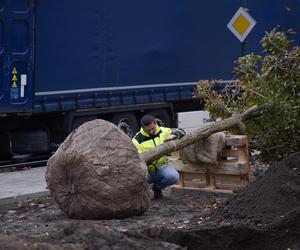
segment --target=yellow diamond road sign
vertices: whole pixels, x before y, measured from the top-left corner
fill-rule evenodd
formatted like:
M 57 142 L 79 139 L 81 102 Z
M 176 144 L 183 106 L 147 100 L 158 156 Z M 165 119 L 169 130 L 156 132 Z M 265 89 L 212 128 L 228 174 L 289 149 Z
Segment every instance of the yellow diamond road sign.
M 242 42 L 244 41 L 250 32 L 253 28 L 255 26 L 256 22 L 253 17 L 249 14 L 245 8 L 241 7 L 238 10 L 227 25 L 227 26 L 236 37 Z

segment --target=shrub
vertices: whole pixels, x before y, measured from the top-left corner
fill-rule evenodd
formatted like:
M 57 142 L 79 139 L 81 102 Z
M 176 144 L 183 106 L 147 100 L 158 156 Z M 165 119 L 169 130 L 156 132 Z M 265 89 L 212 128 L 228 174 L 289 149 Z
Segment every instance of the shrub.
M 288 35 L 294 34 L 292 30 L 285 32 L 280 31 L 277 27 L 270 32 L 267 32 L 261 41 L 263 52 L 261 55 L 249 54 L 245 56 L 238 58 L 234 70 L 240 81 L 225 86 L 219 92 L 215 81 L 200 81 L 197 86 L 197 95 L 203 98 L 206 104 L 206 108 L 210 111 L 212 118 L 220 117 L 224 118 L 238 112 L 242 112 L 254 104 L 260 105 L 263 109 L 263 115 L 247 122 L 246 126 L 246 130 L 251 140 L 251 148 L 261 151 L 260 157 L 265 161 L 270 161 L 279 160 L 292 153 L 299 150 L 300 146 L 300 48 L 296 46 L 292 47 Z

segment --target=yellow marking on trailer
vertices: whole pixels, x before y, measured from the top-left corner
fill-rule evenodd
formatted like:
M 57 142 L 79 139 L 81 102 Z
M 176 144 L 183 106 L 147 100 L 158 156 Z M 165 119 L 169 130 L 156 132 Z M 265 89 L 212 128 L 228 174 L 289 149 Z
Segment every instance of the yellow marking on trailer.
M 17 86 L 16 82 L 14 82 L 13 81 L 12 88 L 16 88 Z
M 15 74 L 14 74 L 12 78 L 12 81 L 17 81 L 17 78 Z
M 13 74 L 17 74 L 16 66 L 15 68 L 14 66 L 12 73 Z

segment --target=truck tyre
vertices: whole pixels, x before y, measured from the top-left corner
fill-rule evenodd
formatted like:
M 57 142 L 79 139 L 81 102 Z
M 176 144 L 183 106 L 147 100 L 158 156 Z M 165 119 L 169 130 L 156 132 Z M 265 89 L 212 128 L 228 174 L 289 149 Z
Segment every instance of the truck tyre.
M 97 116 L 84 116 L 82 117 L 77 117 L 73 120 L 72 125 L 72 131 L 76 129 L 86 122 L 93 121 L 91 120 L 97 119 Z
M 118 126 L 121 130 L 131 138 L 137 133 L 138 129 L 138 124 L 135 115 L 132 113 L 121 113 L 119 114 L 115 114 L 112 119 L 112 123 L 113 123 Z
M 158 119 L 158 122 L 160 126 L 167 127 L 172 127 L 171 121 L 169 113 L 164 109 L 160 109 L 162 110 L 152 110 L 146 113 L 153 116 Z

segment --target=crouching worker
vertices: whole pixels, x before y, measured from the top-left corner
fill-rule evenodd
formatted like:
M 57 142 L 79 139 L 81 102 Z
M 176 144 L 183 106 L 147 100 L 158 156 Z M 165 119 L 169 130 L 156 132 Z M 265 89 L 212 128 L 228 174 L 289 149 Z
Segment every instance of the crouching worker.
M 141 120 L 141 127 L 140 131 L 136 134 L 132 140 L 137 149 L 139 153 L 143 153 L 167 141 L 168 141 L 180 138 L 185 135 L 184 130 L 180 129 L 173 129 L 164 127 L 160 127 L 157 123 L 155 117 L 148 115 L 144 115 Z M 154 193 L 154 199 L 162 199 L 162 190 L 168 186 L 175 184 L 179 179 L 179 175 L 177 171 L 174 167 L 167 165 L 167 158 L 168 157 L 164 156 L 148 165 L 148 183 L 152 185 L 152 189 Z

